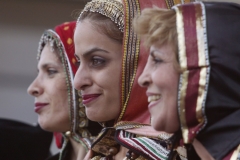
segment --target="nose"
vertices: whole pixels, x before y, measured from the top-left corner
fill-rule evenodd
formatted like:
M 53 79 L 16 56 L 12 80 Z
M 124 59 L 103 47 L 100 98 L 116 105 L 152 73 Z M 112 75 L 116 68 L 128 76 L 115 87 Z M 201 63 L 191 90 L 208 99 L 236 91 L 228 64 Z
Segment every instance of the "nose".
M 83 90 L 89 86 L 93 85 L 92 84 L 91 77 L 90 73 L 91 74 L 90 70 L 88 70 L 88 68 L 83 66 L 83 64 L 80 64 L 80 65 L 75 75 L 74 80 L 74 88 L 77 90 Z
M 31 96 L 37 97 L 43 93 L 43 88 L 41 86 L 41 82 L 40 84 L 37 76 L 35 79 L 30 85 L 27 90 L 28 94 L 33 95 Z
M 151 79 L 149 71 L 147 69 L 147 65 L 146 65 L 143 72 L 142 73 L 138 79 L 138 84 L 142 87 L 148 87 L 150 85 L 151 81 Z

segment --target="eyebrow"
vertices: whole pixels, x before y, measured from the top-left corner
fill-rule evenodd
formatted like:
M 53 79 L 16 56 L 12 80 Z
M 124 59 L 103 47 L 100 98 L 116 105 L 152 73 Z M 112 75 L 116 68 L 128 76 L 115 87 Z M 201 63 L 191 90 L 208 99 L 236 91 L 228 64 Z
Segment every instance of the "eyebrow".
M 46 63 L 38 67 L 37 68 L 37 73 L 39 73 L 39 70 L 42 69 L 46 69 L 47 67 L 48 65 L 49 67 L 49 63 Z
M 53 66 L 58 68 L 60 66 L 55 64 L 49 63 L 44 63 L 44 64 L 40 66 L 40 68 L 45 69 L 52 65 L 53 65 Z
M 86 57 L 86 56 L 90 55 L 95 52 L 100 51 L 100 52 L 109 53 L 109 52 L 103 49 L 96 47 L 93 48 L 83 53 L 82 56 Z M 78 57 L 76 54 L 74 55 L 77 57 Z

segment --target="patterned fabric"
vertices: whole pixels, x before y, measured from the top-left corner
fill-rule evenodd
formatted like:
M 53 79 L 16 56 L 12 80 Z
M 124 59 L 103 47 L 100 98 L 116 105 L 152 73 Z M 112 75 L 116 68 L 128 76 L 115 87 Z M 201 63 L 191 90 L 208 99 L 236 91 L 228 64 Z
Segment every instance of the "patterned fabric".
M 40 58 L 42 50 L 46 43 L 50 43 L 54 50 L 55 48 L 61 59 L 64 69 L 66 77 L 66 81 L 68 93 L 69 115 L 71 123 L 71 129 L 69 133 L 72 138 L 83 145 L 88 150 L 94 137 L 100 131 L 101 127 L 98 123 L 88 120 L 85 113 L 85 108 L 81 102 L 82 100 L 78 93 L 73 86 L 73 78 L 76 72 L 78 67 L 77 62 L 74 55 L 75 51 L 74 50 L 73 36 L 75 31 L 76 21 L 72 22 L 67 22 L 62 24 L 55 27 L 55 31 L 49 29 L 44 32 L 40 40 L 38 52 L 38 59 Z
M 200 3 L 195 3 L 195 5 L 185 5 L 177 7 L 175 9 L 177 13 L 177 24 L 179 48 L 179 60 L 180 66 L 183 71 L 180 78 L 180 83 L 179 100 L 178 104 L 179 106 L 180 118 L 184 140 L 184 143 L 188 143 L 192 142 L 197 132 L 206 125 L 206 117 L 204 112 L 208 83 L 209 79 L 210 69 L 209 59 L 206 35 L 206 18 L 204 5 Z M 193 43 L 198 45 L 187 45 Z M 184 27 L 187 23 L 189 27 Z M 196 110 L 196 112 L 192 112 L 192 110 Z M 193 23 L 189 24 L 191 20 Z M 199 95 L 194 97 L 193 95 Z M 184 48 L 181 46 L 186 46 Z M 199 43 L 196 41 L 199 40 Z
M 212 156 L 215 159 L 235 159 L 239 153 L 240 136 L 240 91 L 240 67 L 240 49 L 239 45 L 240 39 L 240 34 L 238 30 L 240 26 L 240 6 L 233 3 L 199 2 L 186 5 L 179 5 L 174 8 L 177 14 L 178 45 L 179 49 L 178 55 L 180 66 L 183 71 L 180 82 L 179 89 L 179 96 L 178 107 L 183 139 L 184 144 L 191 144 L 196 137 L 199 140 Z
M 156 137 L 151 137 L 141 136 L 137 137 L 137 135 L 133 133 L 125 131 L 126 130 L 120 130 L 116 132 L 116 135 L 120 144 L 127 147 L 127 148 L 131 148 L 132 151 L 136 153 L 138 153 L 148 159 L 159 160 L 165 160 L 168 158 L 169 150 L 167 145 L 165 141 L 161 141 Z

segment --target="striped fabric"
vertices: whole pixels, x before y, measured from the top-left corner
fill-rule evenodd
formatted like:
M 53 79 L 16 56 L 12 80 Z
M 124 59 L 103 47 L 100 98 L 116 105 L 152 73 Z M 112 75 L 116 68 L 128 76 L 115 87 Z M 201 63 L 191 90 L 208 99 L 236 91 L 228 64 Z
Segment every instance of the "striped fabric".
M 170 151 L 171 150 L 166 149 L 167 145 L 165 142 L 159 142 L 159 140 L 150 138 L 144 137 L 139 136 L 139 137 L 134 134 L 128 132 L 124 130 L 118 130 L 116 133 L 116 135 L 120 144 L 128 148 L 131 147 L 131 150 L 134 152 L 139 154 L 143 156 L 149 160 L 166 160 Z
M 175 6 L 174 8 L 176 12 L 177 24 L 178 39 L 179 53 L 179 61 L 181 69 L 183 72 L 180 77 L 179 93 L 178 100 L 179 113 L 182 131 L 184 143 L 191 143 L 198 132 L 206 125 L 205 104 L 206 98 L 209 79 L 210 70 L 208 50 L 207 44 L 206 33 L 206 24 L 205 6 L 201 3 L 194 3 L 194 4 Z

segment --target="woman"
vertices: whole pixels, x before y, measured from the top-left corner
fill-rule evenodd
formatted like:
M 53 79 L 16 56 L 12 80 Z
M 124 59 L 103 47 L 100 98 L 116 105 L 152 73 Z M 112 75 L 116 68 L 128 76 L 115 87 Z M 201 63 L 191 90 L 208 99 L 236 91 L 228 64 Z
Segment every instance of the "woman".
M 140 13 L 143 8 L 155 5 L 162 7 L 166 7 L 166 1 L 137 1 L 139 0 L 121 2 L 116 0 L 93 0 L 86 5 L 78 19 L 76 30 L 74 37 L 75 45 L 76 57 L 80 64 L 74 80 L 74 87 L 81 92 L 86 110 L 87 117 L 92 120 L 102 123 L 104 129 L 92 146 L 93 151 L 100 153 L 111 159 L 123 159 L 127 152 L 125 148 L 119 146 L 114 138 L 115 129 L 134 128 L 138 128 L 150 123 L 150 117 L 147 111 L 147 100 L 145 96 L 145 91 L 138 85 L 136 80 L 140 74 L 146 62 L 146 52 L 141 49 L 139 40 L 133 31 L 132 26 L 132 21 L 134 16 Z M 125 140 L 134 138 L 135 134 L 130 137 L 125 138 Z M 167 155 L 167 149 L 163 148 L 163 152 Z M 128 146 L 119 141 L 121 145 L 128 147 Z M 100 158 L 100 155 L 94 159 Z M 138 148 L 138 145 L 133 146 Z M 93 155 L 88 157 L 94 157 Z
M 86 116 L 84 107 L 81 102 L 82 101 L 76 90 L 74 89 L 72 84 L 74 75 L 78 66 L 74 57 L 73 35 L 76 23 L 76 21 L 59 25 L 55 27 L 55 31 L 51 30 L 48 30 L 44 32 L 40 40 L 37 58 L 38 60 L 38 74 L 36 78 L 28 88 L 28 93 L 35 97 L 35 111 L 38 115 L 38 122 L 43 129 L 52 132 L 62 132 L 65 138 L 61 153 L 49 159 L 82 159 L 86 156 L 87 151 L 91 144 L 92 136 L 97 135 L 101 127 L 97 123 L 89 121 Z
M 135 25 L 136 32 L 145 40 L 147 46 L 151 48 L 147 64 L 143 72 L 138 81 L 140 85 L 147 88 L 147 95 L 150 103 L 148 107 L 152 117 L 152 124 L 155 129 L 170 132 L 175 132 L 175 136 L 180 136 L 182 140 L 179 142 L 184 144 L 187 150 L 187 159 L 225 159 L 236 159 L 239 157 L 240 131 L 240 96 L 239 92 L 240 86 L 239 82 L 240 68 L 240 47 L 236 44 L 240 42 L 240 33 L 237 31 L 240 26 L 240 6 L 232 3 L 213 3 L 194 3 L 187 5 L 180 5 L 176 6 L 170 11 L 162 10 L 157 8 L 145 10 L 141 16 L 136 20 Z M 181 134 L 177 133 L 181 125 Z

